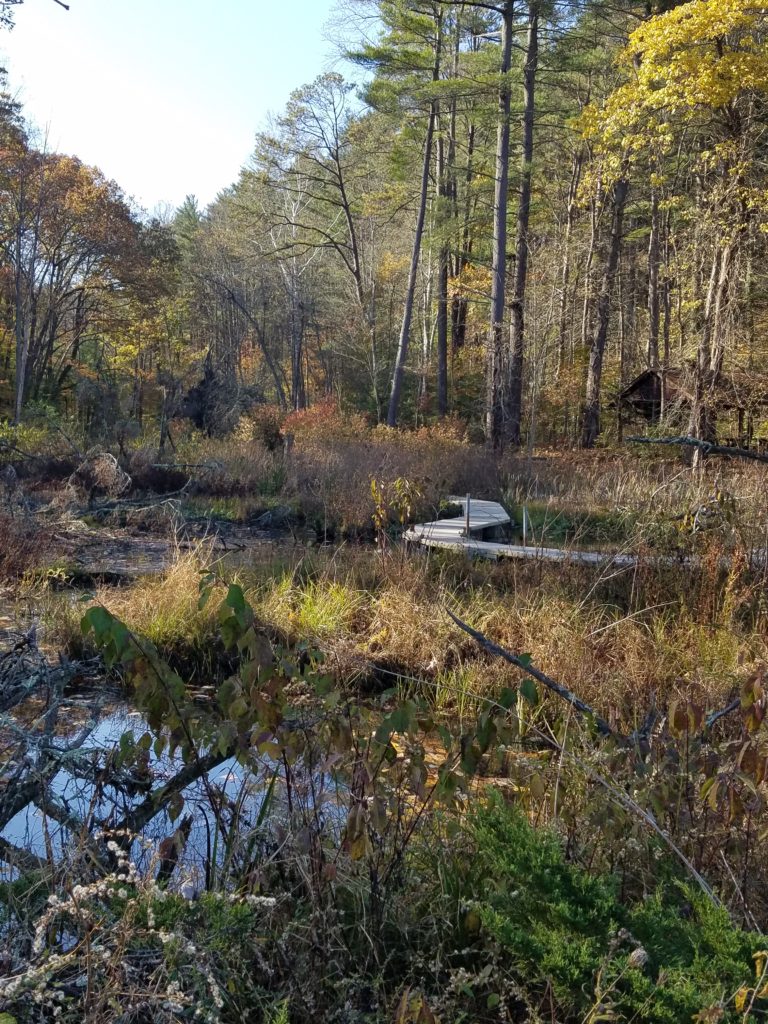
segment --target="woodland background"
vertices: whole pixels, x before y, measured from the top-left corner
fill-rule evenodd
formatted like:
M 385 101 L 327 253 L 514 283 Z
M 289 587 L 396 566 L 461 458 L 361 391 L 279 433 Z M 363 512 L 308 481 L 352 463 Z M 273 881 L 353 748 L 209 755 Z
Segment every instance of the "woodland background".
M 264 401 L 295 412 L 322 401 L 365 413 L 372 423 L 419 425 L 447 415 L 458 416 L 491 445 L 575 442 L 585 446 L 616 436 L 615 392 L 645 368 L 674 366 L 687 374 L 693 405 L 677 412 L 681 429 L 710 438 L 718 378 L 748 370 L 759 393 L 766 360 L 765 107 L 768 78 L 764 10 L 743 0 L 697 0 L 681 5 L 591 2 L 474 3 L 352 0 L 343 11 L 347 64 L 358 85 L 331 71 L 297 90 L 284 111 L 257 136 L 251 161 L 207 209 L 191 197 L 167 219 L 151 218 L 131 206 L 117 185 L 74 157 L 45 151 L 5 84 L 0 115 L 0 403 L 15 422 L 47 410 L 75 418 L 95 441 L 115 427 L 128 437 L 185 412 L 207 431 L 226 432 L 242 411 Z

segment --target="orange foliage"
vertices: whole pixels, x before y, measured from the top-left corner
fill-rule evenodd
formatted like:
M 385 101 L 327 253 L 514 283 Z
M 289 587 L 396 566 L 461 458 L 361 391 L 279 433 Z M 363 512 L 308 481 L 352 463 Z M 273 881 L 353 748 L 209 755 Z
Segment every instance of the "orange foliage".
M 284 419 L 283 428 L 285 433 L 292 434 L 297 442 L 353 439 L 360 438 L 369 432 L 369 425 L 365 416 L 359 413 L 346 413 L 340 409 L 337 402 L 329 399 L 311 406 L 307 409 L 291 413 Z

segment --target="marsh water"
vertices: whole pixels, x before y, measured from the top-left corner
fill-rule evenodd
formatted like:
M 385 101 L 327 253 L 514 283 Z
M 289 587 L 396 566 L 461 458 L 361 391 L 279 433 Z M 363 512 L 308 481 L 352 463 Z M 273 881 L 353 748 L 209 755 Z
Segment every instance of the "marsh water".
M 203 876 L 232 853 L 223 823 L 237 821 L 238 834 L 252 834 L 261 817 L 267 793 L 278 814 L 285 797 L 273 763 L 267 758 L 251 759 L 247 768 L 231 757 L 180 790 L 184 809 L 171 814 L 166 807 L 154 816 L 130 850 L 139 868 L 145 868 L 156 854 L 159 840 L 173 834 L 180 822 L 179 813 L 192 819 L 182 861 L 182 868 L 200 889 L 208 880 Z M 57 741 L 66 741 L 81 732 L 88 721 L 95 722 L 76 758 L 79 765 L 92 764 L 94 771 L 60 769 L 49 789 L 60 809 L 78 820 L 99 820 L 114 828 L 146 797 L 146 790 L 111 784 L 106 772 L 99 778 L 100 767 L 119 751 L 122 737 L 130 736 L 136 741 L 149 732 L 145 718 L 131 704 L 129 695 L 98 679 L 84 687 L 66 691 L 58 718 Z M 230 567 L 248 563 L 266 548 L 279 549 L 286 541 L 268 532 L 230 531 L 226 537 L 206 537 L 181 544 L 165 538 L 91 535 L 86 543 L 70 538 L 72 550 L 67 561 L 70 580 L 54 574 L 50 582 L 64 588 L 62 598 L 76 602 L 88 597 L 90 584 L 98 583 L 119 586 L 146 576 L 158 575 L 170 566 L 179 553 L 201 543 Z M 4 839 L 38 857 L 60 857 L 69 831 L 31 803 L 10 820 L 0 834 Z M 0 652 L 11 648 L 19 638 L 34 628 L 41 648 L 52 663 L 59 655 L 48 643 L 33 594 L 11 587 L 0 590 Z M 151 747 L 143 769 L 154 790 L 173 778 L 185 765 L 179 756 L 163 751 L 158 755 Z M 76 584 L 70 582 L 74 566 Z

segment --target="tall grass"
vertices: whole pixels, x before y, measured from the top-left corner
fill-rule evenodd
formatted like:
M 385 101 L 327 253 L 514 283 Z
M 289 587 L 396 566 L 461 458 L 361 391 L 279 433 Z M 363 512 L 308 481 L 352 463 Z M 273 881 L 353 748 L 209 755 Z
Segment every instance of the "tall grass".
M 736 576 L 720 568 L 718 559 L 704 568 L 644 565 L 615 575 L 598 566 L 468 563 L 453 557 L 386 556 L 369 549 L 341 548 L 335 552 L 294 550 L 255 552 L 253 564 L 238 568 L 238 575 L 256 612 L 277 640 L 309 642 L 329 656 L 341 677 L 383 687 L 407 676 L 440 708 L 470 715 L 478 699 L 494 694 L 518 680 L 517 670 L 491 659 L 449 621 L 447 607 L 513 653 L 528 653 L 537 666 L 569 687 L 606 715 L 632 722 L 655 700 L 664 705 L 677 696 L 719 706 L 753 663 L 768 658 L 761 590 L 744 567 Z M 149 638 L 164 654 L 196 675 L 216 677 L 223 653 L 215 644 L 214 602 L 199 610 L 199 578 L 210 566 L 210 550 L 181 552 L 165 574 L 121 588 L 100 587 L 94 596 L 136 632 Z M 57 619 L 59 629 L 76 644 L 82 608 L 68 603 Z M 231 579 L 233 574 L 219 564 L 218 571 Z
M 494 461 L 491 474 L 487 454 L 466 443 L 451 426 L 407 435 L 317 416 L 314 421 L 296 420 L 293 450 L 259 448 L 246 481 L 250 487 L 263 472 L 284 469 L 280 501 L 288 495 L 307 513 L 314 507 L 322 523 L 370 524 L 373 505 L 369 478 L 418 477 L 424 486 L 416 516 L 433 514 L 432 506 L 451 489 L 539 504 L 534 541 L 550 538 L 568 546 L 613 535 L 613 545 L 639 554 L 635 566 L 471 562 L 460 556 L 412 554 L 396 547 L 386 554 L 350 544 L 309 551 L 300 545 L 255 549 L 238 571 L 253 606 L 278 639 L 307 640 L 332 656 L 340 674 L 379 685 L 404 676 L 418 679 L 440 707 L 470 707 L 474 694 L 490 694 L 514 678 L 514 670 L 492 663 L 444 614 L 447 607 L 509 649 L 530 654 L 538 666 L 573 689 L 604 713 L 630 719 L 654 699 L 664 702 L 679 694 L 713 703 L 723 700 L 750 664 L 767 656 L 766 569 L 755 553 L 766 543 L 765 471 L 762 467 L 711 463 L 697 475 L 674 458 L 640 460 L 603 453 Z M 210 565 L 212 552 L 203 549 L 179 555 L 167 574 L 122 588 L 99 588 L 95 598 L 194 672 L 214 672 L 221 653 L 214 645 L 212 611 L 197 609 L 199 574 Z M 240 474 L 254 438 L 240 436 L 223 441 L 195 442 L 221 477 Z M 80 609 L 59 614 L 73 638 Z

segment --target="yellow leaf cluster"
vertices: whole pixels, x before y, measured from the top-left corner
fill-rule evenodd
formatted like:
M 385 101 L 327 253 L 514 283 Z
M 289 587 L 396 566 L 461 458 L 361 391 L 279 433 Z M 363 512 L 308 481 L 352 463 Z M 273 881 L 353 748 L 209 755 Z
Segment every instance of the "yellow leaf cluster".
M 675 139 L 674 127 L 695 120 L 699 123 L 703 110 L 717 113 L 747 94 L 768 94 L 768 17 L 766 9 L 748 0 L 692 0 L 644 23 L 633 32 L 618 61 L 627 73 L 628 81 L 614 92 L 602 108 L 590 108 L 581 118 L 582 133 L 598 142 L 620 141 L 625 150 L 668 149 Z

